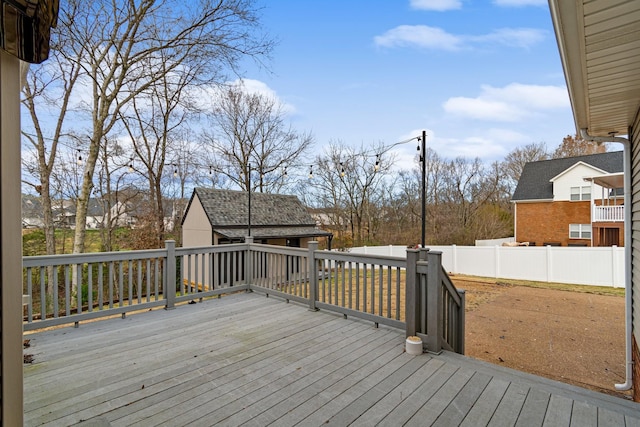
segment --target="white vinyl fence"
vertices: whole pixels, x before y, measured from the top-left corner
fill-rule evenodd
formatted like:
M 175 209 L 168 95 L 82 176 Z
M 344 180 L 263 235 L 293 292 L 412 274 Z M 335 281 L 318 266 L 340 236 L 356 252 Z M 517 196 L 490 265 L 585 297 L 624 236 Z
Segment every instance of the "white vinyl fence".
M 442 252 L 442 264 L 446 271 L 453 274 L 461 274 L 486 277 L 601 286 L 624 287 L 624 247 L 514 247 L 492 246 L 453 246 L 429 246 L 429 249 Z M 350 249 L 350 253 L 406 257 L 406 246 L 379 246 L 377 247 L 359 247 Z

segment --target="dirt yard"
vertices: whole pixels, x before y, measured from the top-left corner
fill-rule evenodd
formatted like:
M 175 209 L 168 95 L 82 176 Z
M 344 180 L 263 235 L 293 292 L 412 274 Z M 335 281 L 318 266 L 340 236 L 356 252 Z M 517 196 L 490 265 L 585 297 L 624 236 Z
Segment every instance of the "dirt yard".
M 467 305 L 466 330 L 466 355 L 489 362 L 602 392 L 623 397 L 628 394 L 615 391 L 614 384 L 624 382 L 624 352 L 625 348 L 624 325 L 624 298 L 621 290 L 576 286 L 558 286 L 554 289 L 518 285 L 462 276 L 451 276 L 458 289 L 465 289 Z

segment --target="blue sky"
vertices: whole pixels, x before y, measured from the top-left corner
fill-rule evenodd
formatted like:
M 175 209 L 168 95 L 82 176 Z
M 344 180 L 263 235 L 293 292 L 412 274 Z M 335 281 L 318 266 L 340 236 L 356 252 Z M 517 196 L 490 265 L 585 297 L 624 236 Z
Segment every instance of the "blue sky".
M 296 130 L 312 132 L 316 139 L 315 152 L 334 139 L 355 146 L 370 146 L 382 142 L 389 145 L 427 131 L 427 143 L 443 157 L 479 157 L 485 161 L 500 160 L 515 147 L 542 142 L 553 150 L 567 134 L 574 134 L 575 130 L 556 42 L 546 0 L 495 0 L 491 1 L 445 0 L 262 0 L 262 24 L 279 42 L 269 63 L 269 71 L 247 64 L 247 85 L 273 94 L 289 107 L 291 121 Z M 415 145 L 409 144 L 397 152 L 400 162 L 410 162 L 415 153 Z

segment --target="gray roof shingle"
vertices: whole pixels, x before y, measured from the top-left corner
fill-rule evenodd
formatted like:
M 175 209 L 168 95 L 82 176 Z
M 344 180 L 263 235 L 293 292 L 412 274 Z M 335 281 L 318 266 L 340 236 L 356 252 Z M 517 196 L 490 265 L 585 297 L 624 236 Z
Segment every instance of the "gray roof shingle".
M 526 163 L 524 167 L 511 201 L 538 200 L 553 199 L 553 185 L 550 180 L 580 161 L 610 173 L 616 173 L 623 172 L 623 151 L 614 151 L 605 153 L 539 161 Z
M 296 196 L 290 195 L 259 193 L 253 192 L 251 196 L 251 214 L 252 236 L 260 238 L 318 236 L 331 235 L 331 233 L 316 229 L 316 223 L 305 207 Z M 191 199 L 197 195 L 206 213 L 212 228 L 217 232 L 230 238 L 244 237 L 246 233 L 248 214 L 248 193 L 243 191 L 196 188 Z

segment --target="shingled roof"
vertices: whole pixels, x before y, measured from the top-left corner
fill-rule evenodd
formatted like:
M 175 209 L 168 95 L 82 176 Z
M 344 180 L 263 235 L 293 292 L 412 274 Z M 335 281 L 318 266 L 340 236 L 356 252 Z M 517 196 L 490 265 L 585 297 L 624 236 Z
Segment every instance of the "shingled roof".
M 597 154 L 580 156 L 531 162 L 525 164 L 517 186 L 511 201 L 540 200 L 548 200 L 553 199 L 553 185 L 550 180 L 579 162 L 585 163 L 609 173 L 616 173 L 623 172 L 623 152 L 620 151 Z
M 333 234 L 317 229 L 315 222 L 305 207 L 296 196 L 290 195 L 259 193 L 251 193 L 251 218 L 252 236 L 256 238 L 277 238 L 329 236 Z M 229 238 L 240 238 L 245 236 L 247 231 L 248 209 L 248 193 L 243 191 L 195 188 L 189 206 L 197 195 L 205 211 L 213 230 L 217 233 Z

